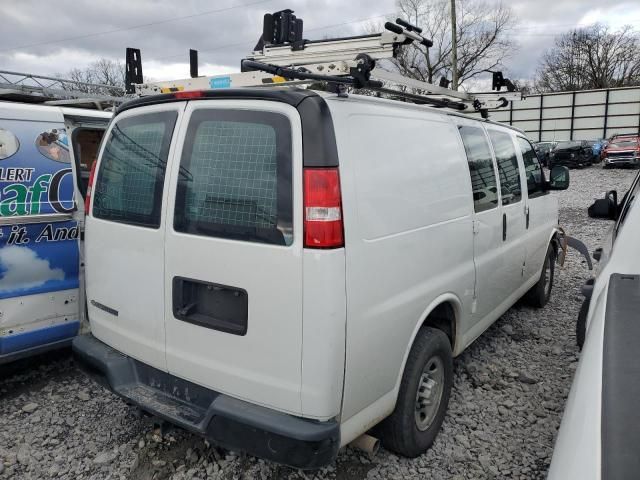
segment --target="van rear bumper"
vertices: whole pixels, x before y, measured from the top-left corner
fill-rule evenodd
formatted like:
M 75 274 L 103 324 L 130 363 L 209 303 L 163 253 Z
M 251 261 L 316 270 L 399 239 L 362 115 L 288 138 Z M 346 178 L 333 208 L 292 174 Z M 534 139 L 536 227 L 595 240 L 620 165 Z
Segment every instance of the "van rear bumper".
M 155 416 L 188 430 L 202 435 L 216 444 L 229 449 L 246 452 L 252 455 L 297 468 L 308 469 L 318 468 L 332 463 L 336 458 L 340 443 L 340 430 L 338 422 L 334 420 L 322 422 L 297 417 L 246 402 L 208 389 L 154 368 L 118 352 L 89 334 L 76 337 L 73 342 L 74 355 L 83 370 L 101 384 L 126 400 Z

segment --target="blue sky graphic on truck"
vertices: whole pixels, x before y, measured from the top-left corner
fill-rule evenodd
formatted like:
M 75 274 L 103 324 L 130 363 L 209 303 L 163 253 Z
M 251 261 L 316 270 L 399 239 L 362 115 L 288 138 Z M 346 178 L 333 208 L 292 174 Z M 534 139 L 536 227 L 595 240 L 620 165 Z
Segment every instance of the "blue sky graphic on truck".
M 9 140 L 4 151 L 0 150 L 0 217 L 23 216 L 73 212 L 75 207 L 74 198 L 74 183 L 70 160 L 69 147 L 70 142 L 62 124 L 44 122 L 2 121 L 3 137 Z M 8 225 L 0 227 L 0 298 L 78 288 L 78 250 L 77 245 L 78 229 L 75 221 Z M 11 135 L 16 137 L 11 143 Z

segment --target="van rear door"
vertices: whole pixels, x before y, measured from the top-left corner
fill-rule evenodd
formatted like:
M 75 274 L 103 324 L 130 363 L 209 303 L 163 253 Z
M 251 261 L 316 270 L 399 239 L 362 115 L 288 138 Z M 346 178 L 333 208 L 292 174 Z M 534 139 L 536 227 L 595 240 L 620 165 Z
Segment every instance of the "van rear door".
M 300 399 L 302 341 L 302 153 L 300 117 L 293 107 L 281 103 L 253 100 L 190 101 L 185 112 L 185 124 L 178 142 L 182 146 L 172 168 L 166 223 L 165 278 L 166 359 L 169 372 L 222 393 L 291 413 L 301 412 Z
M 166 195 L 165 170 L 172 151 L 172 140 L 184 103 L 177 103 L 130 110 L 119 115 L 108 131 L 106 140 L 103 144 L 94 185 L 90 214 L 86 218 L 85 250 L 87 261 L 86 285 L 89 317 L 94 336 L 120 351 L 156 368 L 166 370 L 163 296 L 164 288 L 164 218 L 162 214 Z
M 93 162 L 97 160 L 99 147 L 108 125 L 110 118 L 107 114 L 88 112 L 70 114 L 68 109 L 62 109 L 64 116 L 66 132 L 70 139 L 70 145 L 69 152 L 71 159 L 70 165 L 73 172 L 75 209 L 72 215 L 77 224 L 78 232 L 77 238 L 79 257 L 79 275 L 78 318 L 80 322 L 80 332 L 83 333 L 88 327 L 86 316 L 86 296 L 84 272 L 85 261 L 84 256 L 84 200 L 87 193 L 87 187 L 89 175 Z

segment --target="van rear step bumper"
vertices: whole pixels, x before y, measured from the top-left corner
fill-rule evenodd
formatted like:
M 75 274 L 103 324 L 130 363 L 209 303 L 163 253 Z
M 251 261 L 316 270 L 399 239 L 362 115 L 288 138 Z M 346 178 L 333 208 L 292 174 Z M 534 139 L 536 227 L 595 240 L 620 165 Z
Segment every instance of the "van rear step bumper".
M 76 337 L 73 341 L 73 350 L 75 358 L 85 372 L 101 384 L 126 400 L 153 415 L 187 430 L 204 436 L 215 444 L 228 449 L 247 452 L 252 455 L 296 468 L 307 469 L 319 468 L 333 462 L 336 458 L 340 443 L 339 424 L 335 421 L 320 422 L 293 416 L 240 400 L 208 389 L 149 366 L 120 353 L 89 334 Z

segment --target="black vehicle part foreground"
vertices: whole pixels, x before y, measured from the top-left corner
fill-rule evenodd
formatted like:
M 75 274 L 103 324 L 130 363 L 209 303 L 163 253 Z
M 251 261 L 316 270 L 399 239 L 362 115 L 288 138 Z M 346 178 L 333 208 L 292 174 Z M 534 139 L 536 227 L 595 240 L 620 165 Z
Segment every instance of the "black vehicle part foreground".
M 606 310 L 603 346 L 602 385 L 602 425 L 601 429 L 602 469 L 601 474 L 603 479 L 619 479 L 636 478 L 640 469 L 640 457 L 637 452 L 640 441 L 640 410 L 637 405 L 640 394 L 640 364 L 637 360 L 640 335 L 640 323 L 637 316 L 640 311 L 640 275 L 611 274 L 609 283 Z
M 120 353 L 89 334 L 76 337 L 73 342 L 73 350 L 75 358 L 85 372 L 101 384 L 126 400 L 153 415 L 187 430 L 204 436 L 216 444 L 225 448 L 246 452 L 252 455 L 296 468 L 309 469 L 319 468 L 334 462 L 340 445 L 339 424 L 333 420 L 321 422 L 300 418 L 246 402 L 208 389 L 151 367 Z

